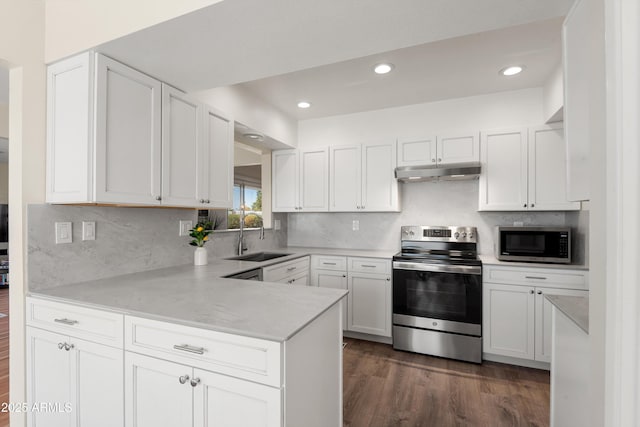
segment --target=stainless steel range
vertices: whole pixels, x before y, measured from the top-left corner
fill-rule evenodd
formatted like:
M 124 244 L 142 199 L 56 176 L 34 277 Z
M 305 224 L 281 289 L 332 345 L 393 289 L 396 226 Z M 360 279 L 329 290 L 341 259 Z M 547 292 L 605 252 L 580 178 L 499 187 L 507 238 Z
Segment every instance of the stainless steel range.
M 401 231 L 401 252 L 393 257 L 393 348 L 478 363 L 482 363 L 482 265 L 477 256 L 477 233 L 475 227 L 439 226 L 402 226 Z

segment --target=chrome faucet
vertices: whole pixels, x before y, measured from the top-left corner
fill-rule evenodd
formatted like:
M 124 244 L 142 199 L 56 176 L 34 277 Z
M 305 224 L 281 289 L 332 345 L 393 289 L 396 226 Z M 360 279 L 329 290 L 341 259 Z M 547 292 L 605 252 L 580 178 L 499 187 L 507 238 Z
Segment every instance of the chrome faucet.
M 238 255 L 242 255 L 244 251 L 248 250 L 247 249 L 246 244 L 244 240 L 244 222 L 245 218 L 244 207 L 245 206 L 241 205 L 241 212 L 239 234 L 237 249 L 237 253 Z
M 259 236 L 260 241 L 265 239 L 265 234 L 264 223 L 262 223 L 261 226 Z

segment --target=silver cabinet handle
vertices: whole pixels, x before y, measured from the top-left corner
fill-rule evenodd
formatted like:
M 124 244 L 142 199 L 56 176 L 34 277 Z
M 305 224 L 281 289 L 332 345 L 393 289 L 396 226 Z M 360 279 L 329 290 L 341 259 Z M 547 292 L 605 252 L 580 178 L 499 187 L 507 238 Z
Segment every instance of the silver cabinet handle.
M 538 290 L 537 293 L 539 295 L 541 295 L 543 292 L 540 290 Z
M 205 200 L 204 199 L 200 199 L 199 202 L 201 203 L 205 203 Z
M 190 377 L 187 375 L 182 375 L 184 376 L 180 376 L 179 379 L 178 378 L 180 384 L 184 384 L 188 381 Z
M 342 277 L 345 278 L 347 277 L 346 274 L 343 274 Z
M 367 265 L 363 264 L 360 266 L 370 268 L 374 268 L 377 266 L 373 265 Z
M 208 199 L 204 201 L 206 202 L 204 203 L 209 204 L 210 202 L 210 200 Z
M 336 265 L 336 263 L 332 262 L 324 262 L 321 264 L 326 265 Z
M 389 281 L 391 280 L 389 276 L 386 280 Z
M 286 271 L 289 272 L 294 270 L 298 267 L 290 267 L 289 269 L 288 267 Z
M 525 276 L 526 279 L 530 279 L 545 280 L 547 279 L 547 277 L 537 276 Z
M 441 162 L 443 160 L 440 158 L 438 158 L 438 162 Z
M 199 378 L 195 378 L 190 381 L 190 385 L 193 387 L 196 387 L 201 381 L 201 379 Z
M 58 343 L 58 347 L 61 351 L 64 347 L 65 348 L 66 343 Z
M 534 294 L 534 290 L 530 290 L 530 294 Z
M 64 347 L 66 351 L 68 351 L 74 348 L 76 346 L 73 344 L 69 344 L 65 343 L 65 347 Z
M 161 201 L 162 197 L 161 199 L 161 196 L 157 196 L 156 195 L 155 200 L 160 201 Z
M 73 320 L 65 318 L 60 318 L 58 319 L 54 319 L 54 322 L 61 323 L 67 325 L 72 325 L 70 326 L 80 323 L 76 320 Z
M 203 353 L 204 355 L 205 349 L 202 347 L 195 347 L 191 346 L 184 344 L 186 345 L 174 345 L 173 347 L 174 349 L 183 351 L 202 355 Z
M 435 158 L 432 158 L 432 163 L 435 163 Z
M 526 202 L 523 206 L 524 207 L 526 208 L 527 206 Z

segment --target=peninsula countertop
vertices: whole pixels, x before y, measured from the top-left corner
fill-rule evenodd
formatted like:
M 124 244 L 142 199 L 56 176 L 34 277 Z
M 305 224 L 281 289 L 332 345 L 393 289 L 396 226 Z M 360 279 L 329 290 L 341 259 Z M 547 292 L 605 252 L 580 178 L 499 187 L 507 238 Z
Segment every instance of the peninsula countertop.
M 589 298 L 587 297 L 556 295 L 544 295 L 548 300 L 587 334 L 589 333 Z

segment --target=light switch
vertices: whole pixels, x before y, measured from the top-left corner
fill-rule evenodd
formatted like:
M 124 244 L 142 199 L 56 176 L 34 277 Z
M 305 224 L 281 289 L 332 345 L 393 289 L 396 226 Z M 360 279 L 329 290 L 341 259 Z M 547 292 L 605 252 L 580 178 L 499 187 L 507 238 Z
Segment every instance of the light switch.
M 359 220 L 353 220 L 352 225 L 352 230 L 354 231 L 358 231 L 359 229 Z
M 83 221 L 82 224 L 83 228 L 82 229 L 82 239 L 86 241 L 87 240 L 95 240 L 96 238 L 96 223 L 93 221 Z
M 193 227 L 193 221 L 191 220 L 182 220 L 180 221 L 179 222 L 179 236 L 188 236 L 190 232 L 190 231 Z
M 56 244 L 72 243 L 72 222 L 55 222 L 55 238 Z

